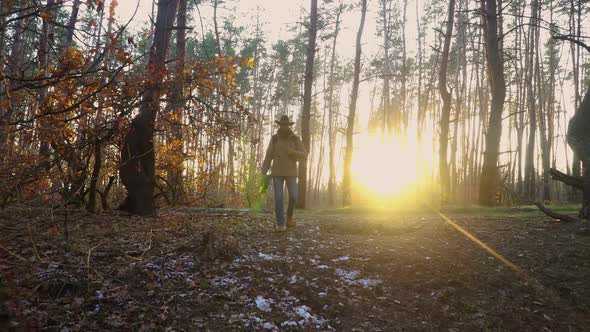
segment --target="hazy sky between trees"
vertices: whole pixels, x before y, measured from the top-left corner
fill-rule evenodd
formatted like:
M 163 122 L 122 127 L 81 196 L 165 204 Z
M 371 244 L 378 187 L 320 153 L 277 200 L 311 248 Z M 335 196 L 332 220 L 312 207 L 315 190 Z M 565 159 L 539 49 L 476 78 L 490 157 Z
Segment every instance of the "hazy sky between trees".
M 425 178 L 436 169 L 434 156 L 436 148 L 434 142 L 438 134 L 430 130 L 421 134 L 424 138 L 419 147 L 414 120 L 409 126 L 404 142 L 385 142 L 369 135 L 367 128 L 371 107 L 379 107 L 379 105 L 371 105 L 370 96 L 371 85 L 379 84 L 376 80 L 362 82 L 359 90 L 358 107 L 359 133 L 355 141 L 355 158 L 353 158 L 353 170 L 356 180 L 372 186 L 382 196 L 387 187 L 412 187 L 420 177 Z M 279 40 L 289 38 L 294 34 L 293 30 L 309 13 L 309 1 L 305 0 L 279 1 L 275 0 L 261 0 L 233 1 L 229 0 L 221 4 L 217 14 L 222 19 L 231 18 L 234 23 L 251 29 L 259 12 L 267 47 Z M 374 0 L 368 2 L 368 10 L 363 39 L 362 68 L 370 67 L 370 61 L 383 51 L 382 38 L 377 35 L 378 27 L 379 1 Z M 361 9 L 357 5 L 353 10 L 344 12 L 342 19 L 342 29 L 337 43 L 338 57 L 344 61 L 351 61 L 354 56 L 354 40 Z M 407 5 L 406 42 L 408 60 L 417 58 L 417 44 L 416 13 L 421 18 L 424 14 L 424 0 L 410 0 Z M 145 26 L 152 8 L 152 0 L 126 0 L 120 2 L 117 12 L 122 21 L 128 19 L 139 3 L 139 9 L 132 25 L 133 30 Z M 565 119 L 569 119 L 573 111 L 573 96 L 572 81 L 565 80 L 562 87 L 556 87 L 559 103 L 566 111 Z M 211 1 L 199 5 L 200 13 L 205 31 L 213 31 L 213 7 Z M 565 168 L 566 161 L 564 144 L 556 143 L 556 168 Z M 428 52 L 433 45 L 437 32 L 428 25 L 422 47 Z M 568 67 L 570 46 L 562 42 L 559 48 L 561 66 Z M 189 25 L 195 28 L 189 34 L 200 35 L 202 31 L 199 13 L 195 12 Z M 508 130 L 504 131 L 501 143 L 501 151 L 511 150 Z M 387 181 L 378 175 L 394 168 L 399 175 L 392 175 Z M 341 105 L 348 105 L 350 86 L 341 95 Z M 542 44 L 550 37 L 546 29 L 541 29 Z M 416 109 L 416 100 L 411 97 L 409 108 Z M 390 154 L 382 154 L 383 150 L 395 150 Z M 548 21 L 546 10 L 542 15 Z M 470 2 L 470 9 L 474 9 L 474 4 Z M 507 20 L 512 18 L 506 12 Z M 444 13 L 440 13 L 442 23 Z M 323 174 L 329 174 L 326 168 Z M 401 45 L 393 45 L 394 49 Z M 319 1 L 320 8 L 323 1 Z M 317 83 L 314 89 L 318 90 Z M 271 136 L 266 136 L 267 141 Z M 561 140 L 557 135 L 556 140 Z
M 309 0 L 229 0 L 220 5 L 218 15 L 223 18 L 234 17 L 236 25 L 250 26 L 255 22 L 257 10 L 259 9 L 263 30 L 269 45 L 281 39 L 292 37 L 293 33 L 288 31 L 291 27 L 300 24 L 302 19 L 309 15 Z M 361 10 L 357 6 L 354 10 L 343 12 L 342 25 L 337 44 L 338 57 L 350 60 L 354 57 L 354 42 Z M 124 0 L 119 2 L 117 14 L 121 22 L 129 20 L 138 5 L 137 14 L 130 25 L 133 30 L 138 30 L 147 23 L 151 14 L 151 8 L 152 0 Z M 368 62 L 371 57 L 378 52 L 381 47 L 381 39 L 376 35 L 377 31 L 376 21 L 377 1 L 370 1 L 364 30 L 363 47 L 363 58 Z M 412 57 L 416 54 L 415 2 L 411 1 L 408 7 L 408 16 L 407 43 L 408 57 Z M 213 15 L 213 6 L 211 2 L 198 5 L 206 32 L 213 30 L 213 23 L 211 19 Z M 368 111 L 369 97 L 366 90 L 361 85 L 359 100 L 359 114 L 362 124 L 368 120 Z M 198 13 L 194 13 L 193 21 L 188 24 L 195 29 L 188 34 L 201 34 L 201 28 Z M 423 0 L 418 0 L 418 9 L 421 13 Z M 343 94 L 343 98 L 347 100 L 349 96 Z M 369 63 L 363 63 L 364 68 Z

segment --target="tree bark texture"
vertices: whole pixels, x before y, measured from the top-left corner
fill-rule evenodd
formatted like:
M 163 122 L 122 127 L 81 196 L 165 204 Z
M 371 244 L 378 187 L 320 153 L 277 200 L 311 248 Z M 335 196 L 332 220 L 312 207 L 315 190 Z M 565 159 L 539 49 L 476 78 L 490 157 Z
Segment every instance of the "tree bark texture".
M 361 41 L 364 28 L 367 6 L 367 0 L 362 0 L 361 9 L 361 18 L 359 28 L 356 37 L 356 45 L 354 65 L 354 75 L 350 102 L 349 113 L 347 118 L 346 137 L 346 145 L 344 159 L 344 171 L 342 184 L 343 194 L 343 206 L 350 206 L 352 199 L 352 176 L 351 171 L 353 152 L 353 144 L 354 126 L 356 115 L 356 106 L 360 81 L 360 64 L 362 49 Z
M 490 206 L 495 204 L 495 197 L 498 171 L 497 166 L 502 128 L 502 114 L 506 92 L 506 85 L 504 75 L 504 68 L 498 32 L 498 9 L 496 5 L 496 0 L 481 0 L 482 12 L 484 16 L 484 30 L 488 78 L 492 96 L 489 116 L 488 129 L 485 138 L 485 149 L 479 191 L 479 203 L 482 205 Z
M 120 205 L 119 209 L 140 215 L 155 215 L 156 210 L 154 198 L 155 174 L 154 126 L 156 116 L 160 107 L 161 87 L 165 70 L 166 55 L 171 36 L 174 19 L 176 14 L 179 0 L 159 0 L 158 5 L 158 11 L 153 42 L 150 52 L 144 93 L 142 99 L 139 112 L 132 121 L 130 128 L 124 139 L 121 151 L 121 161 L 119 169 L 121 180 L 128 192 L 125 201 Z
M 439 173 L 441 188 L 441 196 L 443 203 L 449 199 L 450 187 L 450 178 L 448 162 L 448 146 L 451 106 L 452 98 L 447 86 L 447 72 L 451 40 L 453 32 L 454 20 L 455 0 L 450 0 L 449 3 L 447 21 L 439 72 L 438 88 L 443 102 L 441 118 L 439 124 L 440 128 L 439 139 Z
M 310 122 L 312 97 L 314 61 L 316 49 L 317 23 L 318 16 L 317 7 L 317 0 L 311 0 L 310 21 L 308 40 L 306 62 L 304 82 L 304 87 L 303 108 L 301 116 L 301 138 L 306 151 L 310 151 Z M 306 208 L 307 186 L 307 168 L 308 164 L 307 159 L 299 160 L 298 173 L 298 197 L 297 208 Z

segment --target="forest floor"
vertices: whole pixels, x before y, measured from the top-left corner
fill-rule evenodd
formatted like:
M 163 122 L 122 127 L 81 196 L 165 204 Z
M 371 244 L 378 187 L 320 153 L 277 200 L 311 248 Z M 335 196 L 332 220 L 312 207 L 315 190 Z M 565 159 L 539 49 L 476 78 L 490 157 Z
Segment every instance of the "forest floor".
M 516 330 L 521 331 L 587 331 L 590 321 L 590 226 L 586 223 L 561 223 L 553 221 L 530 208 L 496 209 L 451 209 L 443 215 L 509 261 L 504 263 L 434 212 L 349 210 L 305 211 L 297 215 L 298 228 L 281 234 L 273 231 L 273 215 L 239 210 L 162 209 L 157 219 L 129 217 L 114 212 L 92 215 L 77 211 L 62 212 L 20 208 L 10 208 L 0 212 L 0 270 L 8 295 L 7 305 L 13 317 L 11 323 L 14 329 L 81 330 L 188 330 L 324 330 L 369 331 L 421 330 L 432 331 Z

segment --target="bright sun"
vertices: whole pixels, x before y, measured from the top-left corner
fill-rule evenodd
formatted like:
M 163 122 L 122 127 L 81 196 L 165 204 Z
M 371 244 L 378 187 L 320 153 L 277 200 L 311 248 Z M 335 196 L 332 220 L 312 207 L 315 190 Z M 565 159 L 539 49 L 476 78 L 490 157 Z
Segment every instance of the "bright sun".
M 379 199 L 383 200 L 396 199 L 403 195 L 415 192 L 416 187 L 424 182 L 430 172 L 432 163 L 432 155 L 426 152 L 426 156 L 420 153 L 419 145 L 416 140 L 402 140 L 395 137 L 385 137 L 375 134 L 361 134 L 355 138 L 355 151 L 352 164 L 353 182 L 357 190 L 362 194 L 369 194 L 371 200 Z

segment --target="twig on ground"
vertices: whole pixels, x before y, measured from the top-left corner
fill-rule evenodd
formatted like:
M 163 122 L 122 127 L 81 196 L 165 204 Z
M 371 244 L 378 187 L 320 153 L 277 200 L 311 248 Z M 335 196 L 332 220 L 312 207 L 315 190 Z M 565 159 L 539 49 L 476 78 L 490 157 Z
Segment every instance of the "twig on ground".
M 41 262 L 45 262 L 40 256 L 36 245 L 33 239 L 32 232 L 30 228 L 30 226 L 27 222 L 27 227 L 29 235 L 30 240 L 34 250 L 36 256 Z
M 0 249 L 4 250 L 5 251 L 11 255 L 23 261 L 28 262 L 28 260 L 21 256 L 6 248 L 0 244 Z
M 146 253 L 151 249 L 152 245 L 153 230 L 151 228 L 150 230 L 148 244 L 147 248 L 143 251 L 141 255 L 137 257 L 132 257 L 134 256 L 127 255 L 128 257 L 137 261 L 142 261 Z
M 86 264 L 88 279 L 90 279 L 90 270 L 91 270 L 98 275 L 101 279 L 103 278 L 101 274 L 93 268 L 90 266 L 90 262 L 91 252 L 95 249 L 102 245 L 103 242 L 100 242 L 99 244 L 93 247 L 89 248 L 87 255 Z

